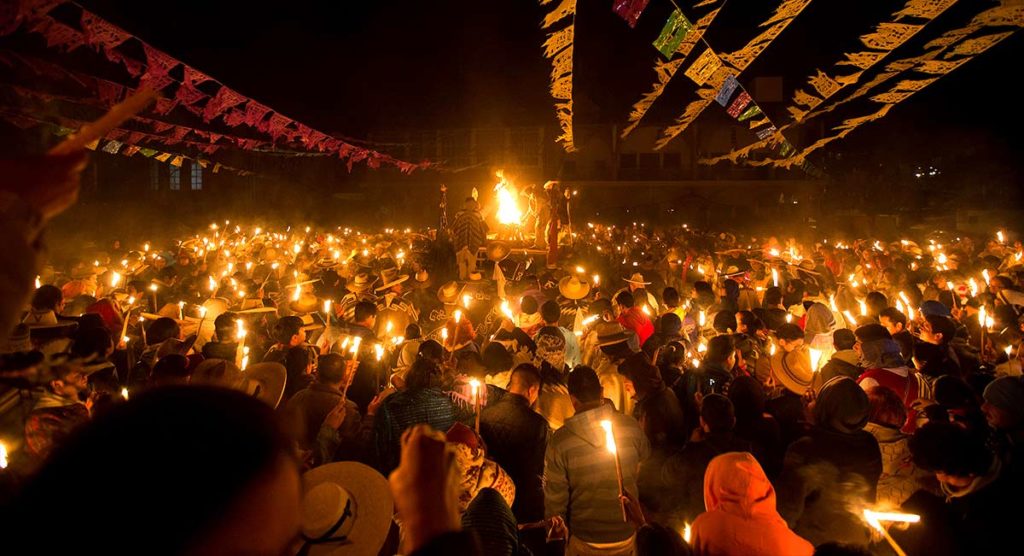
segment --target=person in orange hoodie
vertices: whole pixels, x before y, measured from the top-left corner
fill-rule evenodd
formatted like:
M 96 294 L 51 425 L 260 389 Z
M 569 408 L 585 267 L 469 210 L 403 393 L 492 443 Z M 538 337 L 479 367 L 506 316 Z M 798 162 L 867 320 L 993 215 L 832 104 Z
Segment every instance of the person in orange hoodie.
M 691 528 L 693 552 L 699 556 L 709 556 L 743 554 L 749 556 L 785 554 L 791 556 L 813 555 L 815 549 L 809 542 L 792 532 L 776 510 L 775 491 L 761 467 L 752 454 L 745 452 L 731 452 L 715 457 L 708 466 L 704 481 L 704 495 L 706 511 L 695 520 Z

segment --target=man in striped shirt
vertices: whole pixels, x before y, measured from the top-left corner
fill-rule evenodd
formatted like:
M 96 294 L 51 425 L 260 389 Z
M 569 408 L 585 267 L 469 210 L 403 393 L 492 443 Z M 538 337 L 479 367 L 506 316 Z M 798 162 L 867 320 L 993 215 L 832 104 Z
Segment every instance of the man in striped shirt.
M 450 233 L 456 253 L 460 280 L 467 280 L 470 273 L 476 270 L 476 258 L 478 249 L 486 243 L 488 227 L 480 214 L 477 201 L 471 197 L 467 197 L 464 202 L 463 210 L 459 211 L 452 222 Z
M 592 368 L 580 366 L 576 368 L 568 377 L 568 389 L 576 414 L 565 422 L 564 426 L 553 434 L 545 455 L 545 474 L 544 478 L 545 514 L 547 518 L 562 517 L 569 531 L 566 555 L 599 553 L 604 555 L 633 554 L 635 550 L 635 527 L 623 519 L 623 513 L 618 496 L 615 456 L 607 450 L 601 421 L 610 420 L 621 465 L 624 489 L 635 496 L 637 492 L 637 476 L 640 462 L 650 455 L 649 443 L 635 419 L 616 412 L 612 405 L 604 403 L 601 382 Z

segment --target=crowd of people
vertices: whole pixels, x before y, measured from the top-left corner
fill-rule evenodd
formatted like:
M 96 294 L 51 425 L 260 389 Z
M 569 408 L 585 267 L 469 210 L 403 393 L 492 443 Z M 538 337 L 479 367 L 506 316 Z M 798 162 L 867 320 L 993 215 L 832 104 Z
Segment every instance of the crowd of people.
M 955 554 L 1005 551 L 1015 537 L 1011 505 L 1023 493 L 1024 385 L 1021 376 L 1022 246 L 1003 234 L 986 239 L 940 234 L 928 238 L 807 242 L 691 229 L 587 224 L 566 230 L 554 217 L 532 242 L 499 241 L 471 197 L 445 229 L 362 232 L 341 227 L 323 231 L 300 224 L 272 231 L 248 222 L 219 221 L 190 237 L 165 242 L 117 241 L 65 265 L 42 265 L 40 229 L 54 211 L 24 191 L 6 191 L 6 213 L 29 207 L 26 225 L 0 230 L 19 246 L 8 253 L 3 321 L 9 328 L 0 378 L 17 396 L 21 438 L 6 442 L 10 463 L 1 471 L 8 542 L 42 552 L 81 551 L 224 554 L 704 554 Z M 50 170 L 70 180 L 78 161 Z

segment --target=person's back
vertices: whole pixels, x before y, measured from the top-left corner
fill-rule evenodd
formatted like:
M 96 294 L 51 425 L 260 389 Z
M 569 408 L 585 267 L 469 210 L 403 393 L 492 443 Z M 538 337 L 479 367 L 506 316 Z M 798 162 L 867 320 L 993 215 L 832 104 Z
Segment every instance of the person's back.
M 480 420 L 480 433 L 488 447 L 488 455 L 509 474 L 516 486 L 516 496 L 511 509 L 519 522 L 537 521 L 543 518 L 543 489 L 542 482 L 544 459 L 549 433 L 547 421 L 529 407 L 537 399 L 541 385 L 541 376 L 534 365 L 524 364 L 514 369 L 509 385 L 509 393 L 498 402 L 482 412 Z
M 754 556 L 763 555 L 776 555 L 797 556 L 814 554 L 814 548 L 809 542 L 790 530 L 775 508 L 775 491 L 756 460 L 750 453 L 729 453 L 717 457 L 709 464 L 704 481 L 704 496 L 707 511 L 694 520 L 691 530 L 694 553 L 701 556 L 734 555 Z
M 605 545 L 616 554 L 632 553 L 632 542 L 635 530 L 632 525 L 624 522 L 618 495 L 615 458 L 607 449 L 602 421 L 610 421 L 620 461 L 624 488 L 631 493 L 637 493 L 637 473 L 640 462 L 648 457 L 650 450 L 644 434 L 634 419 L 616 412 L 612 407 L 602 402 L 602 389 L 594 371 L 587 367 L 578 367 L 569 376 L 569 389 L 578 412 L 553 434 L 545 456 L 545 517 L 563 516 L 571 534 L 569 545 L 572 552 L 573 547 Z

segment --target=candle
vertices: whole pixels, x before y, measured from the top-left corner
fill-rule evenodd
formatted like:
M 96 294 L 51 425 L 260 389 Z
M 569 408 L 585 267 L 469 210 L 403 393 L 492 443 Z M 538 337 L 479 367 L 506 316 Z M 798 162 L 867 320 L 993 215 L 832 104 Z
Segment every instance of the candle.
M 179 301 L 177 305 L 178 305 L 179 313 L 179 319 L 177 320 L 184 320 L 183 309 L 185 302 L 183 301 Z
M 916 523 L 920 522 L 920 516 L 912 514 L 907 514 L 887 512 L 875 512 L 868 509 L 864 509 L 863 514 L 868 524 L 880 533 L 898 556 L 906 556 L 906 554 L 902 549 L 889 534 L 885 527 L 881 523 L 881 521 L 892 521 L 906 523 Z
M 816 372 L 819 370 L 819 366 L 820 360 L 823 354 L 821 350 L 813 348 L 809 349 L 810 360 L 812 372 Z
M 618 489 L 618 493 L 620 500 L 624 522 L 628 522 L 625 505 L 621 500 L 624 493 L 621 465 L 613 433 L 611 420 L 603 420 L 599 422 L 605 433 L 606 449 L 614 456 Z
M 8 454 L 6 446 L 0 441 L 0 469 L 6 469 L 8 465 Z
M 838 307 L 834 295 L 830 295 L 829 301 L 830 303 L 830 307 L 833 312 L 839 312 Z
M 847 326 L 856 326 L 858 320 L 854 316 L 850 311 L 847 310 L 842 313 L 844 317 L 847 322 Z
M 244 345 L 247 332 L 244 325 L 244 321 L 241 319 L 236 319 L 236 340 L 237 344 L 236 355 L 236 364 L 241 366 L 243 362 L 244 350 Z
M 121 276 L 118 272 L 114 271 L 111 276 L 111 288 L 113 289 L 117 287 L 120 282 L 121 278 Z
M 382 344 L 378 343 L 374 345 L 376 360 L 378 363 L 382 360 L 384 353 L 384 348 Z
M 123 387 L 122 386 L 120 394 L 122 398 L 126 401 L 129 399 L 129 392 L 127 388 Z
M 470 380 L 475 416 L 475 429 L 478 434 L 480 431 L 480 384 L 479 380 L 474 378 Z
M 772 278 L 774 287 L 779 287 L 779 281 L 778 270 L 773 268 L 772 271 Z
M 354 336 L 352 343 L 351 351 L 350 349 L 352 355 L 351 359 L 355 361 L 358 357 L 358 354 L 362 339 L 360 336 Z
M 787 313 L 785 317 L 785 321 L 788 323 L 792 323 L 793 315 L 789 313 Z
M 42 283 L 39 275 L 37 275 L 35 279 L 35 288 L 38 289 L 41 287 Z
M 469 294 L 465 294 L 462 299 L 464 307 L 468 310 L 470 307 L 472 300 L 472 296 Z
M 641 311 L 646 315 L 649 317 L 651 314 L 646 304 L 641 306 Z
M 249 354 L 250 348 L 246 345 L 243 349 L 243 355 L 240 366 L 240 370 L 244 371 L 247 367 L 249 360 Z
M 157 293 L 158 287 L 156 283 L 152 283 L 149 288 L 152 292 L 153 308 L 154 313 L 159 310 L 158 303 Z
M 706 324 L 706 311 L 702 309 L 699 313 L 699 319 L 698 323 L 701 328 L 704 328 Z
M 689 523 L 685 523 L 682 535 L 684 539 L 687 543 L 690 543 L 692 535 L 691 529 L 691 525 Z
M 201 334 L 203 325 L 208 311 L 205 306 L 200 306 L 199 310 L 201 318 L 197 331 L 197 335 Z
M 330 330 L 331 320 L 331 314 L 332 300 L 325 300 L 324 303 L 325 325 L 325 330 L 324 335 L 327 336 Z
M 147 339 L 145 327 L 143 323 L 145 322 L 145 317 L 140 316 L 138 320 L 140 324 L 139 326 L 144 346 L 149 344 Z
M 592 276 L 592 282 L 595 287 L 599 286 L 600 282 L 600 277 L 597 273 Z

